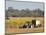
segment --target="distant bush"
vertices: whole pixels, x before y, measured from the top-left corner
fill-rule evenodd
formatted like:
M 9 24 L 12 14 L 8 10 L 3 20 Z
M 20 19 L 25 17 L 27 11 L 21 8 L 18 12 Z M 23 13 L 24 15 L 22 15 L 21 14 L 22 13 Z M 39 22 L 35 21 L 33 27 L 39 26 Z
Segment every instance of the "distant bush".
M 43 11 L 39 9 L 32 10 L 28 9 L 28 8 L 24 10 L 25 9 L 20 10 L 16 9 L 11 8 L 13 7 L 8 7 L 8 10 L 5 11 L 5 16 L 8 17 L 37 17 L 44 16 L 44 11 Z

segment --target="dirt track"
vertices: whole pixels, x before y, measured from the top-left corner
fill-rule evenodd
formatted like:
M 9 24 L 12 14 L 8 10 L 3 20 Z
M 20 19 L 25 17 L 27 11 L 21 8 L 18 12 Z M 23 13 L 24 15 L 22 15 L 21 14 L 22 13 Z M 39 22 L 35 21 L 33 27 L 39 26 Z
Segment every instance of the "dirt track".
M 10 29 L 6 29 L 6 33 L 26 33 L 30 32 L 28 33 L 33 32 L 44 32 L 44 28 L 42 27 L 38 28 L 26 28 L 22 29 L 24 28 L 20 29 L 16 29 L 15 28 L 13 29 L 8 28 Z

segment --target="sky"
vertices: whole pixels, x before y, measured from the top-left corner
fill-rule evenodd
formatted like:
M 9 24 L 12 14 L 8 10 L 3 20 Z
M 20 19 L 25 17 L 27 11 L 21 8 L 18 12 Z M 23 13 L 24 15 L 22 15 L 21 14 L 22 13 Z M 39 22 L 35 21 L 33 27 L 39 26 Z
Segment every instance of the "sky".
M 38 3 L 28 2 L 24 2 L 12 1 L 6 1 L 6 9 L 8 9 L 8 7 L 13 7 L 15 9 L 20 9 L 18 10 L 29 8 L 31 10 L 36 9 L 40 8 L 38 9 L 44 10 L 43 7 L 44 4 L 42 3 Z

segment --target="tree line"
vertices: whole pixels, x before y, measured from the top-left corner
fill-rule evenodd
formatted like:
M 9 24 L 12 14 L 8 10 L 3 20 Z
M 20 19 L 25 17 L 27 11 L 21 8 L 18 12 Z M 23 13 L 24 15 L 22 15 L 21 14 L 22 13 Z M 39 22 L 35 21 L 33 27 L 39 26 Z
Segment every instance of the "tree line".
M 19 10 L 17 9 L 13 9 L 12 7 L 8 7 L 8 9 L 6 9 L 5 13 L 5 17 L 43 17 L 44 15 L 44 11 L 40 10 L 39 8 L 34 10 L 27 9 L 29 8 Z

